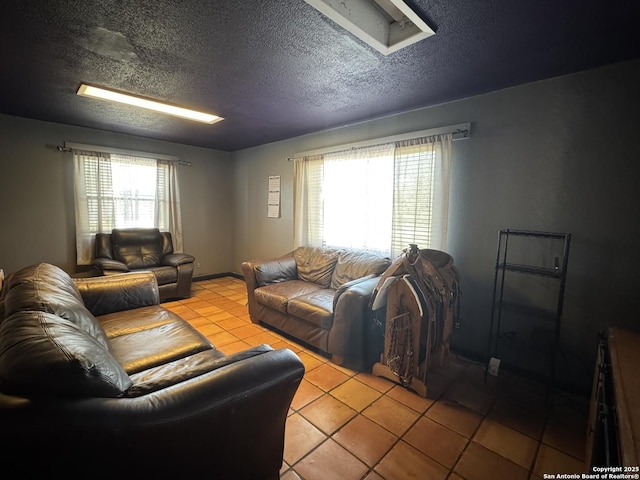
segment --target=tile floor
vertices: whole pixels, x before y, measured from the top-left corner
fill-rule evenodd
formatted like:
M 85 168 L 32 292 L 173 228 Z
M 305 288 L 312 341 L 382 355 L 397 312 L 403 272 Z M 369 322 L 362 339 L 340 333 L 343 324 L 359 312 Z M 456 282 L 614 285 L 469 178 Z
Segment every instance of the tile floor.
M 431 372 L 428 377 L 428 398 L 423 398 L 392 382 L 365 372 L 353 371 L 336 366 L 321 355 L 275 332 L 251 322 L 247 313 L 245 283 L 231 276 L 217 279 L 194 282 L 192 298 L 163 304 L 194 325 L 225 353 L 231 353 L 263 343 L 292 349 L 299 355 L 306 367 L 305 376 L 293 400 L 286 425 L 284 460 L 280 479 L 285 480 L 381 480 L 430 479 L 469 480 L 496 479 L 513 480 L 540 479 L 547 473 L 585 473 L 584 454 L 588 399 L 555 393 L 549 406 L 545 401 L 544 388 L 530 381 L 501 372 L 498 377 L 489 377 L 485 383 L 483 366 L 454 355 L 449 367 Z

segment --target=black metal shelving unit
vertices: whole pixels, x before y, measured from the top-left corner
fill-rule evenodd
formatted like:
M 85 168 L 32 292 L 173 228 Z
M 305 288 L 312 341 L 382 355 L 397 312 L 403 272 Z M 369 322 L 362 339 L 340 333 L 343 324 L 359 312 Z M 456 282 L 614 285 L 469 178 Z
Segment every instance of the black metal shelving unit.
M 572 234 L 524 230 L 505 229 L 499 231 L 497 245 L 491 314 L 490 331 L 487 347 L 487 367 L 485 371 L 485 379 L 488 372 L 491 358 L 499 359 L 502 367 L 548 380 L 549 392 L 555 382 L 557 358 L 571 235 Z

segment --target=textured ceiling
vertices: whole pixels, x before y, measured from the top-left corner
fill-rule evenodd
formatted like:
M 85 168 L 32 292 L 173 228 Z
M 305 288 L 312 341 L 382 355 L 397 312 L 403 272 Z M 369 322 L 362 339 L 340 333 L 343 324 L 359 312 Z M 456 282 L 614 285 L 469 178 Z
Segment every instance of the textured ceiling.
M 0 113 L 132 134 L 186 144 L 232 151 L 525 83 L 640 57 L 640 42 L 637 34 L 640 2 L 613 0 L 418 0 L 406 2 L 437 32 L 434 36 L 385 57 L 346 32 L 302 0 L 189 1 L 185 0 L 45 0 L 5 0 L 0 8 Z M 216 125 L 204 125 L 75 96 L 81 81 L 201 109 L 226 117 Z

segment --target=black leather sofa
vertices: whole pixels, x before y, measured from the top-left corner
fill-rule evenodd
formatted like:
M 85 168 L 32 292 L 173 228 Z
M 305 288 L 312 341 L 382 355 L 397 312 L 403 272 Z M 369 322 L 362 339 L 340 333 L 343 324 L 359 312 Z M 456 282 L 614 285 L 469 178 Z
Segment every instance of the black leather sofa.
M 58 267 L 40 263 L 23 269 L 7 277 L 0 299 L 0 443 L 4 470 L 22 478 L 146 478 L 277 479 L 282 464 L 285 422 L 291 401 L 304 374 L 304 365 L 292 351 L 264 345 L 226 356 L 181 317 L 159 305 L 157 281 L 151 272 L 73 279 Z
M 131 228 L 129 229 L 113 229 L 111 233 L 97 233 L 95 240 L 95 251 L 93 263 L 98 272 L 103 275 L 108 275 L 147 270 L 153 272 L 156 277 L 159 288 L 160 301 L 171 299 L 188 298 L 191 294 L 191 289 L 195 258 L 188 254 L 174 252 L 171 232 L 161 232 L 156 228 Z

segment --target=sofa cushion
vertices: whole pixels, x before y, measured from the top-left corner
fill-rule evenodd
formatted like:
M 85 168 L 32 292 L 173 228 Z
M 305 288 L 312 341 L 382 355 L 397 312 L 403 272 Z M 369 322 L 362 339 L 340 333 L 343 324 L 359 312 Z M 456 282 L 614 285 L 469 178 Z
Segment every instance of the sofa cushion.
M 208 350 L 157 366 L 132 375 L 133 386 L 127 392 L 127 397 L 134 397 L 150 393 L 213 371 L 273 350 L 269 345 L 264 344 L 229 355 L 227 355 L 216 349 Z
M 343 251 L 338 257 L 331 280 L 331 288 L 338 289 L 341 285 L 356 279 L 370 275 L 379 275 L 383 273 L 391 263 L 390 258 L 361 251 Z
M 298 273 L 298 278 L 305 281 L 315 283 L 326 288 L 330 286 L 334 268 L 338 259 L 339 250 L 316 247 L 299 247 L 294 252 Z
M 182 319 L 177 319 L 173 322 L 167 323 L 149 328 L 142 329 L 110 338 L 110 345 L 114 357 L 128 374 L 132 374 L 206 350 L 212 349 L 213 345 L 207 338 Z
M 112 239 L 111 237 L 115 259 L 124 263 L 131 269 L 141 269 L 160 265 L 163 254 L 163 239 L 158 229 L 112 229 Z
M 84 305 L 82 298 L 75 284 L 69 275 L 57 266 L 42 263 L 24 268 L 12 275 L 10 287 L 5 299 L 5 316 L 8 317 L 17 312 L 30 310 L 50 313 L 66 319 L 70 321 L 90 335 L 104 347 L 109 348 L 106 336 L 100 324 Z
M 71 321 L 46 312 L 38 311 L 21 311 L 7 318 L 0 326 L 0 384 L 4 391 L 20 394 L 56 395 L 90 397 L 119 397 L 132 385 L 132 381 L 108 350 L 101 345 L 98 341 Z
M 308 294 L 295 297 L 288 302 L 287 311 L 290 314 L 325 329 L 331 329 L 333 322 L 333 302 L 336 291 L 332 289 L 321 289 Z
M 109 339 L 119 336 L 126 335 L 143 330 L 149 329 L 176 322 L 180 317 L 175 313 L 167 309 L 160 305 L 151 305 L 137 308 L 133 311 L 127 310 L 114 312 L 96 317 Z
M 257 288 L 254 292 L 255 297 L 257 302 L 265 306 L 283 313 L 287 313 L 287 305 L 289 301 L 297 296 L 308 294 L 323 289 L 320 285 L 301 280 L 292 280 L 288 281 L 272 284 Z

